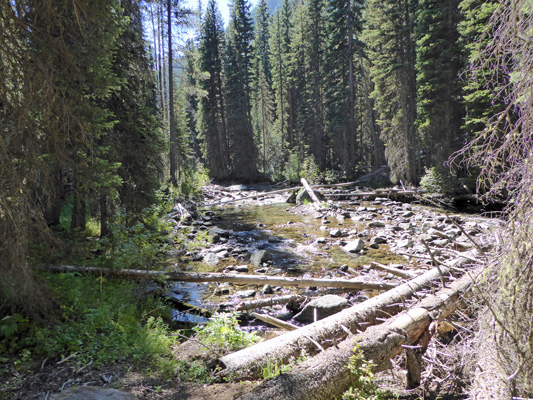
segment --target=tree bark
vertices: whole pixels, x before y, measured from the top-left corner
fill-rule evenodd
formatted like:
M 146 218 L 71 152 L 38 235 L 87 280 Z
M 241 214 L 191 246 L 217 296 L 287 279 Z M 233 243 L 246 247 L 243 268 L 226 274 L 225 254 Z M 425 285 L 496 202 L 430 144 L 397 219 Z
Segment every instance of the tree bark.
M 224 368 L 219 375 L 249 378 L 258 378 L 261 373 L 261 369 L 265 367 L 269 361 L 276 360 L 286 362 L 292 357 L 297 357 L 303 350 L 310 354 L 316 354 L 318 350 L 315 343 L 319 343 L 321 347 L 326 348 L 342 340 L 348 336 L 347 331 L 353 334 L 379 322 L 376 318 L 389 316 L 400 311 L 402 307 L 398 304 L 411 297 L 420 289 L 440 277 L 439 269 L 434 268 L 426 273 L 396 288 L 309 325 L 269 340 L 225 356 L 219 359 Z M 441 267 L 444 273 L 450 272 L 448 268 Z
M 252 284 L 263 285 L 268 284 L 280 286 L 305 287 L 331 287 L 350 288 L 356 290 L 388 290 L 393 288 L 397 285 L 382 283 L 363 282 L 358 280 L 328 279 L 292 278 L 236 274 L 210 273 L 187 273 L 172 271 L 156 271 L 140 270 L 99 268 L 64 266 L 50 266 L 46 268 L 53 272 L 75 272 L 96 274 L 111 277 L 127 279 L 151 279 L 190 282 L 228 282 L 242 284 Z
M 415 343 L 426 330 L 434 318 L 443 319 L 452 313 L 456 307 L 461 296 L 470 288 L 471 282 L 470 276 L 466 276 L 454 282 L 449 288 L 440 290 L 436 295 L 430 296 L 418 303 L 416 307 L 395 317 L 385 324 L 371 327 L 360 336 L 352 336 L 343 342 L 296 366 L 290 371 L 265 382 L 250 393 L 238 399 L 243 400 L 320 400 L 339 397 L 355 382 L 355 377 L 347 368 L 356 347 L 360 350 L 365 360 L 372 360 L 375 372 L 385 369 L 390 365 L 390 359 L 402 351 L 401 345 L 405 344 L 409 345 Z
M 313 190 L 309 185 L 305 178 L 301 178 L 301 180 L 302 184 L 312 200 L 315 206 L 315 208 L 320 209 L 322 206 L 320 202 L 315 194 Z

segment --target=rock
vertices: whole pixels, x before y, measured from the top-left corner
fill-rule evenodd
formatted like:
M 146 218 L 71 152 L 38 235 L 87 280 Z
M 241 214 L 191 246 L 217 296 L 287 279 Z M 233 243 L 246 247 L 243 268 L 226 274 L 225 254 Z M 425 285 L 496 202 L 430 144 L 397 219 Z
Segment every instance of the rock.
M 384 237 L 378 236 L 373 238 L 371 243 L 374 244 L 382 244 L 387 242 L 387 239 Z
M 265 250 L 258 250 L 253 253 L 252 254 L 250 258 L 251 263 L 256 267 L 260 266 L 262 263 L 267 261 L 271 259 L 271 257 L 269 253 Z
M 411 239 L 405 239 L 397 242 L 397 247 L 400 248 L 409 248 L 413 247 L 413 243 Z
M 262 294 L 273 294 L 274 292 L 271 286 L 272 285 L 266 284 L 261 291 Z
M 344 264 L 340 266 L 339 269 L 340 271 L 347 272 L 349 267 L 347 264 Z
M 306 203 L 312 203 L 313 201 L 310 197 L 306 190 L 301 190 L 296 197 L 296 205 L 302 205 Z M 326 199 L 320 192 L 315 190 L 314 193 L 317 197 L 319 201 L 326 201 Z
M 402 215 L 403 218 L 409 218 L 415 215 L 412 211 L 407 211 L 406 213 L 405 211 Z
M 216 226 L 212 226 L 208 231 L 209 234 L 214 237 L 214 236 L 223 237 L 227 237 L 229 236 L 229 232 Z
M 58 394 L 54 394 L 51 396 L 51 400 L 135 400 L 138 398 L 130 393 L 123 392 L 113 389 L 91 386 L 82 386 L 84 387 L 79 387 L 68 389 Z
M 213 253 L 209 253 L 203 257 L 202 261 L 207 264 L 213 267 L 217 265 L 219 261 L 219 257 L 215 254 Z
M 445 247 L 449 242 L 449 240 L 447 239 L 439 239 L 441 240 L 436 240 L 432 242 L 433 245 L 437 247 Z
M 301 312 L 294 316 L 295 320 L 302 323 L 311 323 L 315 321 L 315 309 L 316 311 L 316 319 L 319 320 L 327 317 L 349 307 L 348 301 L 342 297 L 334 295 L 326 295 L 313 300 L 306 305 Z
M 343 232 L 339 229 L 333 229 L 329 231 L 330 236 L 334 238 L 336 238 L 341 237 L 342 233 Z
M 350 242 L 345 245 L 342 249 L 346 252 L 352 253 L 357 252 L 363 249 L 364 247 L 364 241 L 360 239 L 356 239 L 356 240 Z
M 372 221 L 374 222 L 370 222 L 368 225 L 369 228 L 376 228 L 385 227 L 385 223 L 381 221 Z
M 241 273 L 245 272 L 249 272 L 249 267 L 246 265 L 239 265 L 241 266 L 236 266 L 235 269 L 236 272 L 241 272 Z
M 317 244 L 325 244 L 327 243 L 327 239 L 325 238 L 318 238 L 316 241 Z
M 404 230 L 410 230 L 412 227 L 411 223 L 402 223 L 398 224 L 398 227 L 403 229 Z
M 242 291 L 239 291 L 234 293 L 234 296 L 240 298 L 244 298 L 255 297 L 256 293 L 256 291 L 254 290 L 246 290 Z

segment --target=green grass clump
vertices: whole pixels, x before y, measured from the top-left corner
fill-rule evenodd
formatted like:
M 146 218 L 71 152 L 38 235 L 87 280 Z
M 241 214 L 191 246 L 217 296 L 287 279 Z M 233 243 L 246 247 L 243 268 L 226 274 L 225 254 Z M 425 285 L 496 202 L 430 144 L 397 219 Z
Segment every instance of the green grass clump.
M 202 326 L 197 326 L 193 328 L 196 338 L 203 343 L 216 347 L 219 351 L 233 351 L 247 347 L 261 340 L 255 333 L 246 332 L 239 329 L 237 318 L 235 314 L 231 313 L 222 313 L 216 315 L 206 324 Z

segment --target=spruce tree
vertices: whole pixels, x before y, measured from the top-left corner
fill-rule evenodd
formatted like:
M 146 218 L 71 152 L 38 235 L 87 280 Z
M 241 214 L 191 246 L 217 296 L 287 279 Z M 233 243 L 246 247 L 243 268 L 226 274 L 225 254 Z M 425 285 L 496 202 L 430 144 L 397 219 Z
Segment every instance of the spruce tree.
M 251 72 L 252 50 L 253 28 L 249 10 L 250 6 L 246 0 L 234 0 L 231 7 L 230 22 L 227 33 L 226 54 L 226 80 L 225 93 L 227 112 L 227 125 L 230 142 L 231 159 L 232 165 L 231 178 L 245 182 L 252 182 L 256 180 L 258 175 L 257 164 L 257 149 L 254 139 L 251 117 Z
M 225 99 L 223 93 L 223 82 L 224 78 L 223 65 L 223 60 L 225 48 L 225 43 L 222 17 L 218 9 L 216 0 L 209 0 L 201 33 L 201 39 L 199 51 L 199 67 L 203 75 L 199 79 L 199 87 L 202 92 L 199 108 L 198 129 L 200 135 L 204 142 L 204 155 L 212 178 L 220 179 L 229 176 L 230 170 L 230 152 L 229 139 L 227 131 Z
M 270 167 L 274 153 L 281 150 L 275 147 L 273 135 L 274 101 L 272 90 L 272 76 L 270 60 L 270 32 L 269 28 L 271 16 L 269 14 L 266 0 L 262 0 L 257 8 L 255 22 L 255 29 L 253 57 L 252 66 L 254 79 L 253 84 L 253 105 L 252 109 L 254 132 L 255 132 L 256 142 L 261 144 L 261 155 L 263 171 L 265 173 L 267 169 L 267 165 Z
M 369 57 L 372 63 L 370 71 L 375 86 L 372 95 L 375 101 L 378 124 L 381 130 L 381 136 L 386 147 L 386 157 L 391 170 L 391 180 L 396 181 L 401 181 L 413 184 L 417 183 L 419 173 L 415 157 L 417 150 L 417 140 L 415 124 L 416 112 L 415 50 L 412 34 L 415 2 L 411 0 L 369 0 L 366 12 L 368 25 L 365 34 Z
M 443 165 L 457 145 L 462 116 L 462 108 L 460 102 L 460 87 L 459 76 L 461 63 L 457 26 L 459 19 L 458 0 L 420 0 L 416 17 L 416 26 L 415 31 L 417 43 L 416 52 L 418 107 L 417 124 L 424 147 L 425 159 L 425 165 L 443 170 Z
M 120 204 L 129 212 L 136 213 L 154 202 L 162 170 L 162 153 L 164 148 L 158 118 L 155 81 L 144 45 L 142 21 L 138 3 L 133 0 L 121 0 L 125 25 L 116 43 L 117 47 L 112 70 L 122 83 L 119 89 L 114 90 L 107 103 L 107 108 L 112 111 L 116 122 L 109 134 L 103 138 L 102 145 L 109 149 L 109 153 L 106 157 L 111 163 L 120 163 L 116 173 L 122 179 L 118 191 Z M 101 211 L 102 215 L 106 214 L 106 204 L 110 205 L 108 196 L 103 191 Z M 105 218 L 102 218 L 102 234 L 105 234 Z
M 331 154 L 328 167 L 342 170 L 349 176 L 353 176 L 355 164 L 358 160 L 357 148 L 356 109 L 356 82 L 360 77 L 360 71 L 356 70 L 354 59 L 357 48 L 361 52 L 362 43 L 358 39 L 362 29 L 361 16 L 362 3 L 357 2 L 353 3 L 349 0 L 330 0 L 327 4 L 326 49 L 324 69 L 324 98 L 326 113 L 326 122 Z

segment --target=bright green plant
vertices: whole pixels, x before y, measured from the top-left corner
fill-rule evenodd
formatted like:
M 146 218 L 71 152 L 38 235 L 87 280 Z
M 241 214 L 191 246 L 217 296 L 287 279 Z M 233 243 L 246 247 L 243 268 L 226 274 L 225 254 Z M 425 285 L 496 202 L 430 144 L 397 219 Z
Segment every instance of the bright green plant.
M 222 313 L 216 315 L 206 324 L 202 326 L 197 326 L 193 328 L 196 338 L 203 343 L 214 346 L 218 349 L 224 351 L 232 351 L 244 348 L 257 342 L 261 339 L 254 333 L 245 332 L 239 329 L 236 313 Z
M 451 178 L 437 168 L 433 167 L 427 169 L 423 177 L 421 178 L 420 185 L 422 189 L 429 193 L 433 193 L 444 194 L 449 193 L 452 187 Z
M 383 392 L 374 384 L 374 375 L 372 371 L 374 364 L 365 360 L 361 350 L 357 344 L 353 351 L 348 367 L 349 371 L 354 375 L 354 384 L 343 395 L 342 400 L 383 400 L 387 398 Z
M 321 179 L 320 169 L 312 156 L 307 156 L 303 161 L 301 165 L 301 169 L 299 174 L 301 178 L 305 178 L 310 184 L 318 184 Z
M 289 371 L 296 365 L 300 363 L 309 359 L 309 355 L 303 350 L 298 358 L 290 357 L 288 364 L 284 364 L 276 360 L 269 359 L 266 364 L 262 371 L 262 377 L 264 380 L 269 379 L 281 374 Z

